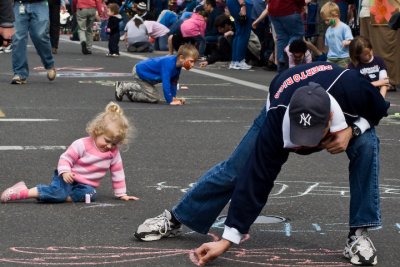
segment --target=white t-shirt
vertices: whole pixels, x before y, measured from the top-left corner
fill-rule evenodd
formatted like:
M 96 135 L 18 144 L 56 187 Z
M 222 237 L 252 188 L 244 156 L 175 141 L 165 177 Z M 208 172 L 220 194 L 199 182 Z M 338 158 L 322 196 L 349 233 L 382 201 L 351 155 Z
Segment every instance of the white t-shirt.
M 137 28 L 133 20 L 131 20 L 126 24 L 125 28 L 125 32 L 127 32 L 127 38 L 128 44 L 133 44 L 139 42 L 145 42 L 149 41 L 149 38 L 147 30 L 145 25 L 143 24 L 142 24 L 138 27 Z

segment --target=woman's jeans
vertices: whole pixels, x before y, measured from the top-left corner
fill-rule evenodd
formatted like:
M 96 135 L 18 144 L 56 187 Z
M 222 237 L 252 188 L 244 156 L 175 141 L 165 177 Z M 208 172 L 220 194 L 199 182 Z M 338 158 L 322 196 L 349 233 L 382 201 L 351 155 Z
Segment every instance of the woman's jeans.
M 231 156 L 226 160 L 216 165 L 207 171 L 199 180 L 183 197 L 177 205 L 173 207 L 172 212 L 178 221 L 195 231 L 204 234 L 206 234 L 220 213 L 230 200 L 235 186 L 236 180 L 244 167 L 255 145 L 256 140 L 261 127 L 264 127 L 264 122 L 266 115 L 263 109 Z M 350 227 L 376 227 L 381 225 L 378 178 L 379 174 L 379 140 L 375 133 L 375 129 L 370 129 L 360 136 L 352 139 L 346 152 L 350 160 L 349 170 L 350 172 L 350 190 L 351 194 L 350 207 Z
M 12 56 L 12 63 L 14 75 L 18 75 L 22 78 L 27 78 L 29 75 L 29 70 L 27 54 L 28 32 L 30 36 L 37 52 L 41 59 L 43 65 L 46 70 L 50 69 L 54 67 L 54 60 L 52 55 L 49 31 L 49 9 L 47 1 L 29 3 L 23 2 L 24 9 L 21 8 L 21 3 L 15 0 L 14 9 L 15 21 L 14 23 L 15 33 L 12 40 L 13 47 Z M 20 10 L 24 10 L 24 14 L 20 14 Z
M 39 194 L 38 200 L 42 202 L 53 203 L 61 203 L 66 201 L 68 197 L 71 197 L 73 202 L 84 202 L 86 193 L 91 195 L 91 201 L 95 201 L 96 195 L 96 191 L 94 187 L 88 185 L 75 182 L 71 184 L 66 183 L 55 169 L 53 178 L 51 184 L 47 185 L 39 184 L 37 187 Z
M 283 71 L 282 66 L 285 66 L 284 50 L 286 46 L 294 40 L 299 39 L 303 39 L 304 33 L 304 27 L 302 19 L 300 14 L 296 13 L 291 15 L 285 16 L 270 16 L 271 22 L 275 30 L 277 38 L 277 58 L 279 63 L 278 66 L 278 72 Z
M 245 59 L 248 44 L 251 32 L 252 22 L 251 17 L 253 5 L 251 1 L 245 0 L 246 9 L 246 13 L 247 19 L 245 23 L 241 24 L 237 23 L 239 15 L 240 10 L 240 6 L 237 0 L 227 0 L 227 4 L 230 14 L 234 17 L 235 21 L 235 34 L 233 38 L 232 45 L 232 62 L 239 62 Z

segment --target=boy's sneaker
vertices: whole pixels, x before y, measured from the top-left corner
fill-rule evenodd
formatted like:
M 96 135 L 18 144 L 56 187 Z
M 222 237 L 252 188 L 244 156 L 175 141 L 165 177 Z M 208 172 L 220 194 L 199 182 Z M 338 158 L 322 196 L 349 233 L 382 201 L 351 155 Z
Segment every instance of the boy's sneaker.
M 120 100 L 121 102 L 125 93 L 126 95 L 126 91 L 123 87 L 123 83 L 118 81 L 115 84 L 115 99 L 120 102 Z
M 343 253 L 344 257 L 348 258 L 353 265 L 368 266 L 373 266 L 377 264 L 377 253 L 375 248 L 372 242 L 369 237 L 367 230 L 363 228 L 360 228 L 356 230 L 355 234 L 348 237 L 345 248 Z
M 26 78 L 22 78 L 22 77 L 18 75 L 14 75 L 12 79 L 11 84 L 26 84 L 27 81 Z
M 112 54 L 111 53 L 107 53 L 106 56 L 107 57 L 112 57 Z
M 117 54 L 115 53 L 110 56 L 115 57 L 119 57 L 120 55 L 121 54 Z
M 48 81 L 53 81 L 56 77 L 56 69 L 54 68 L 47 70 L 47 78 L 50 80 Z
M 164 237 L 174 237 L 180 235 L 182 231 L 182 226 L 180 223 L 179 225 L 172 222 L 171 219 L 172 218 L 171 214 L 167 209 L 163 213 L 156 217 L 145 220 L 143 224 L 140 225 L 134 235 L 138 239 L 144 241 L 153 241 L 158 240 Z
M 1 199 L 0 197 L 2 203 L 5 203 L 9 201 L 16 200 L 20 199 L 20 193 L 22 190 L 26 190 L 28 189 L 26 185 L 23 181 L 21 181 L 11 187 L 6 189 L 1 195 Z

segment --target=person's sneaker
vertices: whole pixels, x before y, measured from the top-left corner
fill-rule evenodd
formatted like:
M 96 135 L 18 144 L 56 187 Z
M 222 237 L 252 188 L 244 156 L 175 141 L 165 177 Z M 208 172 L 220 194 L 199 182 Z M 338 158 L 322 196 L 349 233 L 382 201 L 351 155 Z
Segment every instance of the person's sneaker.
M 366 229 L 360 228 L 356 230 L 355 234 L 348 237 L 345 248 L 343 254 L 353 265 L 368 266 L 373 266 L 377 264 L 377 253 L 375 248 L 372 242 L 369 237 Z
M 106 53 L 106 57 L 111 57 L 114 56 L 110 53 Z
M 240 63 L 238 62 L 231 61 L 230 65 L 229 65 L 228 69 L 236 69 L 236 66 Z
M 53 81 L 56 77 L 56 69 L 54 68 L 47 70 L 47 78 L 50 80 L 48 81 Z
M 121 54 L 117 54 L 115 53 L 110 56 L 115 57 L 119 57 L 120 55 Z
M 86 54 L 90 54 L 92 53 L 88 50 L 87 45 L 87 44 L 84 40 L 83 42 L 81 42 L 82 53 L 86 55 Z
M 123 87 L 123 86 L 122 82 L 117 81 L 115 84 L 115 99 L 118 101 L 122 101 L 123 97 L 126 92 L 126 91 Z
M 143 224 L 140 225 L 134 235 L 138 239 L 144 241 L 155 241 L 160 239 L 164 237 L 174 237 L 180 235 L 182 231 L 182 224 L 177 225 L 171 221 L 171 214 L 167 209 L 163 213 L 156 217 L 145 220 Z
M 22 190 L 26 190 L 28 189 L 26 185 L 23 181 L 21 181 L 11 187 L 6 189 L 1 195 L 1 202 L 4 203 L 9 202 L 7 201 L 17 200 L 21 198 L 20 193 Z
M 11 84 L 26 84 L 27 82 L 26 78 L 23 78 L 19 75 L 14 75 L 12 79 Z
M 247 70 L 252 68 L 252 66 L 247 64 L 245 61 L 246 60 L 243 60 L 239 62 L 234 68 L 234 69 L 243 70 Z
M 52 54 L 57 54 L 57 48 L 53 47 L 52 50 Z

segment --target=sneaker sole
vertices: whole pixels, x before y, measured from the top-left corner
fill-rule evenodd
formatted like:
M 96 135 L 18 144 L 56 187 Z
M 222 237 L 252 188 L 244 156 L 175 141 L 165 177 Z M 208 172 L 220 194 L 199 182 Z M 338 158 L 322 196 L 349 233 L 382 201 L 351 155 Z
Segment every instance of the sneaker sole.
M 172 238 L 181 235 L 182 231 L 181 229 L 173 229 L 175 230 L 171 230 L 171 231 L 168 235 L 152 234 L 143 235 L 136 232 L 135 231 L 134 236 L 138 239 L 142 241 L 146 241 L 147 242 L 160 240 L 162 238 Z
M 11 84 L 15 84 L 20 85 L 25 84 L 28 82 L 25 80 L 22 81 L 20 80 L 16 81 L 12 81 Z

